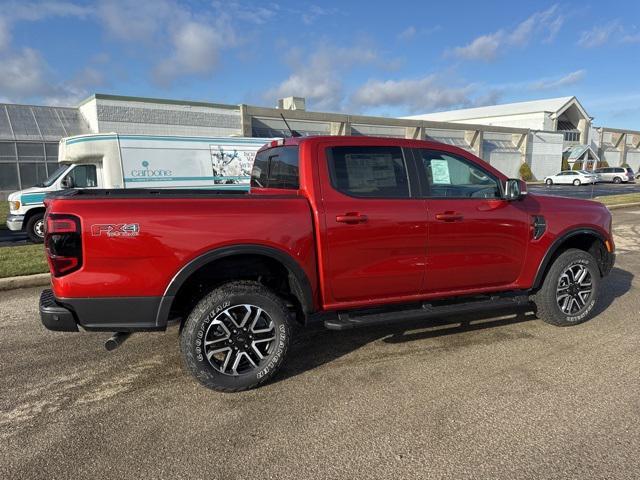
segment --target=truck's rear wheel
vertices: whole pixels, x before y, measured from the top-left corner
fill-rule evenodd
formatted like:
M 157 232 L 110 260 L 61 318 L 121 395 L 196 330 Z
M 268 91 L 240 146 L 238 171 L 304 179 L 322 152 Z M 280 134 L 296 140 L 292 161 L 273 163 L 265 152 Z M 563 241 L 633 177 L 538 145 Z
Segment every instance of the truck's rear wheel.
M 546 322 L 558 326 L 565 326 L 574 325 L 585 321 L 590 318 L 598 298 L 600 278 L 599 269 L 593 256 L 583 250 L 573 249 L 568 249 L 557 257 L 546 275 L 542 286 L 533 299 L 537 308 L 537 316 Z
M 218 391 L 231 392 L 246 390 L 266 383 L 278 370 L 286 355 L 290 339 L 290 314 L 284 302 L 272 292 L 258 282 L 240 281 L 226 284 L 212 291 L 196 305 L 186 321 L 181 336 L 182 353 L 187 369 L 205 386 Z
M 44 213 L 36 213 L 30 217 L 26 224 L 26 232 L 31 242 L 36 243 L 42 243 L 44 240 Z

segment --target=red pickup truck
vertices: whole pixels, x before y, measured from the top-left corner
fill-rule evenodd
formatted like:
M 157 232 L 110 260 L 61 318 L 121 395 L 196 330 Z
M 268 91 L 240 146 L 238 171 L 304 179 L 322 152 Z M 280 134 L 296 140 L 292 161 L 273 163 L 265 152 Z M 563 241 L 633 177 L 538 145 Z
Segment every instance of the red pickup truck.
M 286 356 L 293 323 L 323 322 L 327 328 L 340 329 L 478 308 L 501 301 L 511 303 L 534 301 L 539 318 L 559 326 L 576 324 L 590 318 L 597 300 L 601 278 L 610 272 L 615 259 L 610 212 L 601 204 L 591 201 L 526 194 L 526 183 L 508 178 L 470 153 L 454 146 L 417 140 L 359 137 L 306 137 L 275 141 L 260 149 L 253 168 L 250 193 L 231 194 L 202 190 L 83 190 L 58 193 L 47 199 L 45 244 L 52 275 L 52 290 L 43 291 L 40 301 L 41 320 L 48 329 L 62 331 L 116 331 L 108 346 L 115 347 L 131 332 L 165 330 L 170 323 L 179 321 L 181 347 L 187 369 L 205 386 L 222 391 L 237 391 L 261 385 L 275 374 Z

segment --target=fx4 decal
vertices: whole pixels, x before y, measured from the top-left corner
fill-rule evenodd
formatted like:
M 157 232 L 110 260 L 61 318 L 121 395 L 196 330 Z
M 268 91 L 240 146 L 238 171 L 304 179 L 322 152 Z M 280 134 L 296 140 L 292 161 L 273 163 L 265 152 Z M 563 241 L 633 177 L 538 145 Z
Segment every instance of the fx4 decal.
M 100 236 L 105 235 L 108 237 L 133 237 L 139 235 L 139 224 L 135 223 L 129 224 L 95 224 L 91 225 L 91 232 L 93 236 Z

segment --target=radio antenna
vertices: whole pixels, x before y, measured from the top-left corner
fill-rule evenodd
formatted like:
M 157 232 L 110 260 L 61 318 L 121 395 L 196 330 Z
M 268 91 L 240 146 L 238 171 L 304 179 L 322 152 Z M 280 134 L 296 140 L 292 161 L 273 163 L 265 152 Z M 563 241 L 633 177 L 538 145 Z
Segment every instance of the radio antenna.
M 300 137 L 302 136 L 298 131 L 294 130 L 292 130 L 283 114 L 281 112 L 280 115 L 284 122 L 291 135 L 291 137 Z

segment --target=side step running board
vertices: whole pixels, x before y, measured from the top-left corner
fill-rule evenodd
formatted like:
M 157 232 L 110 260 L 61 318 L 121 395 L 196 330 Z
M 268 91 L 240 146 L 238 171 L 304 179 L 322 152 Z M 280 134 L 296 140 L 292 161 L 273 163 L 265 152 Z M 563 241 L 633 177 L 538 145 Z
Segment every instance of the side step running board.
M 433 304 L 425 303 L 415 308 L 400 308 L 393 310 L 384 310 L 354 311 L 338 312 L 336 316 L 324 321 L 324 325 L 327 329 L 336 330 L 343 330 L 365 326 L 381 325 L 390 323 L 427 318 L 439 315 L 460 314 L 486 309 L 493 309 L 525 305 L 530 302 L 527 294 L 512 296 L 494 296 L 462 302 Z

